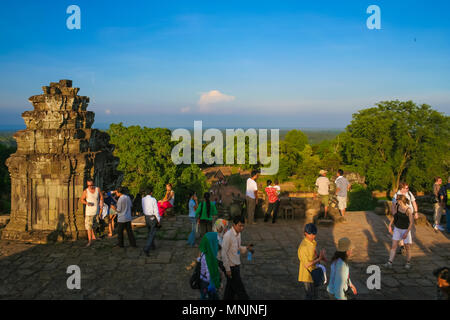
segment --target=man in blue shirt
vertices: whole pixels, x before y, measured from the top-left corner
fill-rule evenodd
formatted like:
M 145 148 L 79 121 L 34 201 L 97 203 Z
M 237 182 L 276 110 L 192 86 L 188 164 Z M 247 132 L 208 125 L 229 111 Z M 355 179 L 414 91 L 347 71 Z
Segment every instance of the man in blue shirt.
M 188 244 L 192 246 L 192 248 L 195 244 L 196 234 L 197 219 L 196 218 L 196 210 L 198 206 L 198 200 L 195 192 L 191 192 L 188 207 L 189 205 L 189 219 L 191 223 L 192 229 L 191 227 L 191 232 L 188 238 Z
M 125 190 L 122 186 L 115 191 L 115 193 L 118 198 L 117 205 L 111 207 L 116 211 L 118 218 L 117 217 L 118 225 L 118 246 L 123 248 L 124 246 L 123 232 L 125 228 L 126 229 L 129 241 L 131 246 L 136 248 L 136 241 L 133 232 L 131 224 L 132 219 L 131 212 L 132 203 L 130 197 L 125 194 Z

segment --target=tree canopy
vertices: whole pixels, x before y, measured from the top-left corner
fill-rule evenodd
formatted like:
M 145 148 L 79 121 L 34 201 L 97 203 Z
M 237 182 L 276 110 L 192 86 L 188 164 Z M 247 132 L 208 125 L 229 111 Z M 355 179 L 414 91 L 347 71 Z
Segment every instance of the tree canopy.
M 288 179 L 288 178 L 296 173 L 299 165 L 302 161 L 302 152 L 305 148 L 308 142 L 307 136 L 303 132 L 299 130 L 290 130 L 286 135 L 283 141 L 280 142 L 280 158 L 278 178 L 283 181 Z
M 10 156 L 10 155 L 16 151 L 16 147 L 13 147 L 0 143 L 0 211 L 1 213 L 5 212 L 9 212 L 10 206 L 11 182 L 10 175 L 8 169 L 6 165 L 6 161 Z
M 366 177 L 366 182 L 370 189 L 387 190 L 397 190 L 400 181 L 406 181 L 417 191 L 430 189 L 433 182 L 432 177 L 439 175 L 447 175 L 449 171 L 450 151 L 450 121 L 448 117 L 432 109 L 429 105 L 423 104 L 419 106 L 411 101 L 402 102 L 397 100 L 381 102 L 375 107 L 362 110 L 353 115 L 353 119 L 342 135 L 342 152 L 343 160 L 348 166 Z
M 171 141 L 171 131 L 168 129 L 134 126 L 126 127 L 120 124 L 111 124 L 108 132 L 111 137 L 111 143 L 115 145 L 114 155 L 120 158 L 118 169 L 124 173 L 123 185 L 127 187 L 134 196 L 149 186 L 154 187 L 153 195 L 158 199 L 162 199 L 165 192 L 165 185 L 170 182 L 173 185 L 175 193 L 175 204 L 184 212 L 187 206 L 188 191 L 196 191 L 200 198 L 207 187 L 206 178 L 197 165 L 176 165 L 172 162 L 171 155 L 172 148 L 177 143 Z

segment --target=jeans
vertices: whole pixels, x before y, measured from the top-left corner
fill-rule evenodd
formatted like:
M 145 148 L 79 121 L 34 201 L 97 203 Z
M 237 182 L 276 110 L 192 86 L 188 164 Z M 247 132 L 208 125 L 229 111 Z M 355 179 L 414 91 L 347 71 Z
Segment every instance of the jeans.
M 273 211 L 273 214 L 272 221 L 275 222 L 277 217 L 279 207 L 280 203 L 280 200 L 277 201 L 273 203 L 269 203 L 267 212 L 266 212 L 265 216 L 264 221 L 267 221 L 268 220 L 270 216 L 272 211 Z
M 136 247 L 136 242 L 133 231 L 131 225 L 131 221 L 127 221 L 129 222 L 118 222 L 118 243 L 119 247 L 124 247 L 124 243 L 123 232 L 125 228 L 128 236 L 128 238 L 129 242 L 132 247 Z
M 196 231 L 197 219 L 195 217 L 191 217 L 189 218 L 192 226 L 192 230 L 189 236 L 187 241 L 189 245 L 194 246 L 195 244 L 196 235 Z
M 145 218 L 146 223 L 148 230 L 148 236 L 146 244 L 144 248 L 145 253 L 146 252 L 149 252 L 150 248 L 154 248 L 154 238 L 156 234 L 157 228 L 156 229 L 157 223 L 157 219 L 146 215 Z
M 230 267 L 231 271 L 231 277 L 230 279 L 227 275 L 227 280 L 224 295 L 224 300 L 233 300 L 237 295 L 238 300 L 249 300 L 249 297 L 246 292 L 244 285 L 240 276 L 240 266 L 233 266 L 235 267 Z
M 304 282 L 305 296 L 305 300 L 317 300 L 318 296 L 318 292 L 317 288 L 314 284 L 313 282 Z

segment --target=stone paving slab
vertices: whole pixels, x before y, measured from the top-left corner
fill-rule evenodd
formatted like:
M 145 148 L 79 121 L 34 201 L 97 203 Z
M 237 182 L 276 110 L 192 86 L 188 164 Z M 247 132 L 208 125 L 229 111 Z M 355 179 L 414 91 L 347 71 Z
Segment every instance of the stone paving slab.
M 179 216 L 163 220 L 163 226 L 158 232 L 155 249 L 147 258 L 142 251 L 147 233 L 147 228 L 135 228 L 138 248 L 130 248 L 125 238 L 125 248 L 116 247 L 117 236 L 96 241 L 90 248 L 85 247 L 86 241 L 39 245 L 0 240 L 0 299 L 199 299 L 199 292 L 190 288 L 188 282 L 193 270 L 186 270 L 198 254 L 198 249 L 187 246 L 185 240 L 190 231 L 190 224 L 187 217 Z M 365 284 L 369 275 L 365 272 L 369 265 L 386 263 L 392 239 L 387 231 L 388 219 L 370 212 L 348 212 L 347 223 L 330 226 L 319 226 L 319 232 L 316 239 L 320 248 L 326 248 L 328 259 L 332 256 L 339 238 L 345 236 L 350 238 L 356 247 L 350 261 L 351 279 L 359 291 L 358 299 L 434 299 L 436 291 L 432 271 L 441 266 L 450 265 L 450 240 L 448 235 L 434 230 L 426 225 L 416 226 L 413 233 L 412 270 L 404 270 L 405 257 L 397 256 L 392 270 L 381 269 L 381 290 L 369 290 Z M 302 285 L 297 282 L 299 262 L 297 256 L 297 249 L 303 237 L 303 220 L 285 221 L 280 219 L 276 224 L 260 222 L 255 225 L 246 226 L 242 236 L 243 244 L 254 243 L 256 251 L 251 262 L 242 256 L 242 277 L 249 295 L 253 299 L 295 300 L 304 298 Z M 68 276 L 67 267 L 75 264 L 81 268 L 81 290 L 68 290 L 66 284 Z M 319 295 L 323 300 L 328 298 L 325 288 L 320 288 Z M 223 287 L 218 292 L 223 295 Z

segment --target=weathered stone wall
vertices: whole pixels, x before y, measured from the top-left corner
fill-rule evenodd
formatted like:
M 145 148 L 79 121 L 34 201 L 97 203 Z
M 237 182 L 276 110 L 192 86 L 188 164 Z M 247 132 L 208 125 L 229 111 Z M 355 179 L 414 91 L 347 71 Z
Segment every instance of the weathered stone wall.
M 111 155 L 114 148 L 109 142 L 109 138 L 107 134 L 91 128 L 94 121 L 94 113 L 86 110 L 90 98 L 77 95 L 79 88 L 72 88 L 72 80 L 62 80 L 58 83 L 54 83 L 43 87 L 43 94 L 30 97 L 29 101 L 34 105 L 34 111 L 26 111 L 22 114 L 27 128 L 16 133 L 14 137 L 17 142 L 17 152 L 6 161 L 11 177 L 11 213 L 10 222 L 2 233 L 2 238 L 43 243 L 53 239 L 61 238 L 76 239 L 85 235 L 83 206 L 79 200 L 86 185 L 86 180 L 92 176 L 96 185 L 103 189 L 110 189 L 115 187 L 118 176 L 116 169 L 119 160 Z

